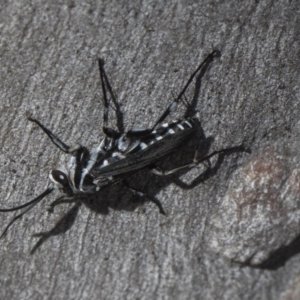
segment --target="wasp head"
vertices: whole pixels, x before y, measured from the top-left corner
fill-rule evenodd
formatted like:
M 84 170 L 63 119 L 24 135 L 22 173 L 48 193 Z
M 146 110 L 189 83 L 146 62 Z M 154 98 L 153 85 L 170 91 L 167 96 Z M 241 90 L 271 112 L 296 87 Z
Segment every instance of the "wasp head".
M 71 196 L 74 194 L 72 188 L 71 188 L 68 174 L 66 170 L 59 169 L 55 169 L 50 171 L 49 178 L 54 185 L 60 192 L 69 196 Z

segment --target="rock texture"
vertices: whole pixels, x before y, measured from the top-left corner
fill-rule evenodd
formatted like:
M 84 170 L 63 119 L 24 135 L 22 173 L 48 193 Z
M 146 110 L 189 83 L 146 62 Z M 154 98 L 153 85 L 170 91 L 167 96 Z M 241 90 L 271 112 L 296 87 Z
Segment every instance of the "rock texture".
M 52 214 L 48 212 L 49 205 L 60 195 L 51 195 L 16 223 L 0 242 L 0 299 L 300 299 L 300 185 L 300 121 L 299 59 L 300 55 L 300 5 L 298 1 L 162 1 L 32 1 L 2 1 L 0 9 L 0 157 L 1 207 L 12 207 L 32 199 L 46 188 L 48 172 L 54 167 L 65 163 L 68 158 L 52 145 L 38 127 L 28 121 L 27 115 L 34 115 L 68 144 L 80 143 L 89 147 L 95 146 L 102 135 L 102 103 L 97 58 L 105 59 L 105 69 L 122 112 L 116 125 L 113 103 L 108 123 L 113 127 L 124 125 L 125 130 L 135 127 L 150 127 L 181 89 L 191 74 L 208 53 L 217 48 L 221 53 L 193 82 L 184 97 L 193 105 L 188 114 L 197 117 L 201 123 L 198 132 L 188 145 L 159 165 L 167 170 L 192 160 L 197 146 L 202 157 L 215 150 L 244 145 L 252 152 L 233 151 L 211 159 L 211 169 L 207 164 L 163 178 L 151 175 L 145 170 L 130 178 L 130 184 L 161 201 L 167 215 L 162 216 L 152 202 L 137 198 L 118 184 L 80 202 L 57 206 Z M 0 223 L 3 230 L 14 213 L 1 213 Z M 182 104 L 170 119 L 180 119 L 186 112 L 186 107 Z

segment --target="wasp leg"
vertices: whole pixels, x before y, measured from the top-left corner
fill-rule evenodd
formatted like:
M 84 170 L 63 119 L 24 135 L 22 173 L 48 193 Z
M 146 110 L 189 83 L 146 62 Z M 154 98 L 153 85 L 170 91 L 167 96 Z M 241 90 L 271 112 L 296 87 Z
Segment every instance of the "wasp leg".
M 153 174 L 160 176 L 167 176 L 171 174 L 175 173 L 183 169 L 195 167 L 195 166 L 201 162 L 197 160 L 198 153 L 198 149 L 195 153 L 195 155 L 192 163 L 187 164 L 173 169 L 167 171 L 163 170 L 157 166 L 155 164 L 151 166 L 151 169 L 150 169 Z M 204 158 L 203 161 L 210 158 L 211 156 Z M 218 153 L 214 153 L 214 155 L 216 154 Z
M 123 114 L 120 108 L 120 106 L 114 93 L 107 76 L 104 68 L 102 66 L 102 71 L 107 88 L 111 96 L 111 98 L 114 104 L 115 108 L 116 119 L 117 123 L 117 127 L 120 134 L 124 133 L 124 119 Z
M 176 109 L 178 102 L 179 102 L 189 86 L 196 75 L 204 66 L 209 64 L 213 59 L 215 56 L 218 57 L 220 56 L 220 52 L 217 50 L 215 50 L 209 54 L 205 59 L 198 67 L 190 77 L 186 84 L 182 90 L 177 97 L 172 102 L 162 115 L 157 121 L 153 127 L 153 130 L 160 126 L 161 124 L 164 120 L 170 113 Z
M 186 84 L 182 90 L 177 97 L 171 103 L 164 112 L 151 129 L 139 130 L 132 130 L 128 131 L 127 136 L 138 137 L 142 137 L 147 135 L 160 126 L 161 126 L 161 124 L 169 114 L 175 110 L 179 102 L 189 86 L 196 75 L 200 70 L 211 62 L 216 55 L 216 57 L 220 56 L 220 52 L 217 50 L 215 50 L 209 54 L 205 59 L 198 67 L 190 77 Z
M 75 145 L 71 147 L 67 145 L 63 142 L 53 133 L 46 127 L 40 122 L 36 119 L 30 116 L 29 118 L 28 116 L 28 120 L 37 124 L 48 136 L 51 140 L 53 144 L 54 144 L 61 150 L 66 153 L 71 154 L 75 151 L 76 151 L 83 147 L 80 145 Z
M 104 106 L 103 119 L 104 124 L 103 127 L 103 131 L 106 136 L 113 139 L 117 139 L 119 138 L 121 134 L 117 131 L 113 129 L 108 127 L 108 122 L 109 106 L 105 84 L 105 81 L 108 82 L 106 75 L 105 77 L 104 67 L 103 69 L 104 63 L 103 59 L 98 59 L 98 63 L 100 75 L 102 89 L 103 95 L 103 102 Z
M 238 146 L 240 147 L 234 147 L 220 150 L 212 152 L 212 153 L 205 157 L 201 159 L 198 159 L 198 150 L 196 150 L 194 157 L 193 162 L 190 163 L 167 171 L 162 170 L 158 167 L 155 164 L 150 167 L 151 172 L 159 176 L 167 176 L 174 173 L 187 168 L 192 168 L 196 166 L 201 163 L 203 163 L 208 160 L 209 167 L 210 169 L 210 164 L 209 159 L 214 156 L 220 154 L 224 154 L 237 151 L 248 151 L 242 146 Z
M 164 210 L 161 204 L 157 199 L 150 197 L 146 194 L 143 192 L 133 188 L 129 186 L 129 184 L 127 180 L 125 179 L 122 181 L 126 188 L 130 190 L 133 194 L 138 196 L 140 197 L 144 197 L 148 199 L 152 202 L 158 207 L 161 214 L 166 215 Z

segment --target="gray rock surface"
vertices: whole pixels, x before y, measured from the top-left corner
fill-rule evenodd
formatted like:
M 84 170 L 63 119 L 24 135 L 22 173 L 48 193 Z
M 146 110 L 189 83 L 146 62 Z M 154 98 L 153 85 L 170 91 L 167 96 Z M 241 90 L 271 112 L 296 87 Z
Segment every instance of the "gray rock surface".
M 290 155 L 289 150 L 281 155 L 274 149 L 268 148 L 255 155 L 232 175 L 225 195 L 219 200 L 214 213 L 210 214 L 205 237 L 212 250 L 225 256 L 234 261 L 255 266 L 266 266 L 266 261 L 274 256 L 274 252 L 285 246 L 289 246 L 300 233 L 300 205 L 299 201 L 300 183 L 300 171 L 295 162 L 291 164 L 288 159 Z M 275 267 L 274 257 L 273 263 L 268 265 Z M 285 250 L 281 249 L 279 253 L 284 254 Z M 281 259 L 277 258 L 277 264 Z
M 185 96 L 194 106 L 193 115 L 201 120 L 201 128 L 193 140 L 179 152 L 162 162 L 161 167 L 168 169 L 191 161 L 198 145 L 202 156 L 215 150 L 243 144 L 251 149 L 251 153 L 235 152 L 211 159 L 211 171 L 202 166 L 164 178 L 158 178 L 143 171 L 131 178 L 130 183 L 161 202 L 167 214 L 163 217 L 152 202 L 138 199 L 119 185 L 83 200 L 81 206 L 75 203 L 58 206 L 51 215 L 48 211 L 49 206 L 59 195 L 51 195 L 14 225 L 1 241 L 0 270 L 0 299 L 300 299 L 300 201 L 300 145 L 299 58 L 300 4 L 296 1 L 167 1 L 53 1 L 2 1 L 0 8 L 0 146 L 1 207 L 12 207 L 32 199 L 46 188 L 48 172 L 54 167 L 65 163 L 68 158 L 52 145 L 38 127 L 26 119 L 31 113 L 69 144 L 80 143 L 92 148 L 101 138 L 103 104 L 97 62 L 98 57 L 104 57 L 106 72 L 120 104 L 126 130 L 135 127 L 149 127 L 180 91 L 191 74 L 208 53 L 218 48 L 223 56 L 214 60 L 191 85 Z M 1 213 L 0 224 L 3 229 L 14 214 Z M 182 104 L 170 119 L 178 119 L 184 115 L 186 108 Z M 111 110 L 109 123 L 115 125 L 114 111 Z

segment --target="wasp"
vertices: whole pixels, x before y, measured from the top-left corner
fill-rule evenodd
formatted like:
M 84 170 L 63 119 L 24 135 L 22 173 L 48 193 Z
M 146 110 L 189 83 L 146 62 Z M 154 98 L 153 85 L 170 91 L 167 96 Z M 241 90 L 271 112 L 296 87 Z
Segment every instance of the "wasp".
M 99 58 L 98 62 L 103 96 L 104 113 L 103 111 L 103 132 L 104 136 L 98 145 L 90 150 L 86 147 L 81 145 L 70 146 L 66 144 L 38 120 L 30 116 L 29 121 L 36 123 L 48 136 L 53 144 L 65 153 L 70 155 L 70 159 L 67 166 L 54 169 L 49 172 L 49 183 L 47 189 L 33 200 L 19 206 L 11 208 L 1 208 L 0 212 L 10 212 L 24 209 L 21 213 L 14 217 L 6 227 L 2 235 L 3 236 L 12 224 L 35 206 L 56 189 L 58 189 L 65 197 L 75 197 L 79 195 L 90 194 L 96 193 L 106 187 L 122 182 L 134 193 L 140 196 L 147 196 L 146 194 L 129 186 L 127 178 L 141 170 L 147 168 L 156 175 L 165 176 L 176 172 L 182 169 L 191 168 L 219 153 L 225 150 L 215 151 L 200 160 L 197 156 L 198 152 L 196 151 L 193 161 L 187 164 L 165 172 L 156 166 L 156 162 L 175 151 L 185 141 L 191 138 L 196 129 L 196 118 L 186 118 L 168 123 L 164 123 L 167 116 L 176 109 L 178 104 L 197 73 L 211 62 L 213 58 L 220 55 L 219 50 L 215 50 L 207 56 L 190 77 L 182 90 L 161 115 L 151 128 L 147 129 L 133 129 L 126 132 L 120 132 L 108 127 L 109 103 L 106 90 L 111 88 L 104 70 L 104 60 Z M 160 213 L 165 214 L 159 200 L 148 198 L 158 206 Z

